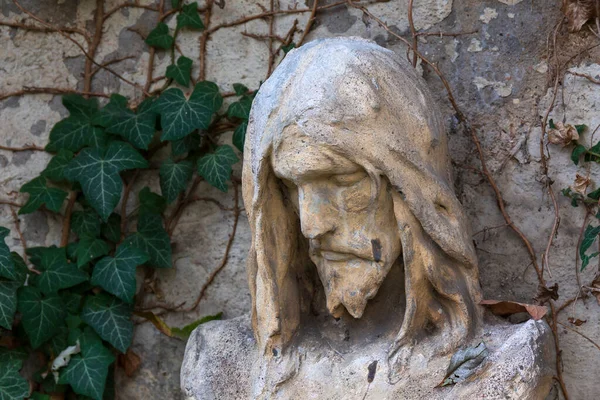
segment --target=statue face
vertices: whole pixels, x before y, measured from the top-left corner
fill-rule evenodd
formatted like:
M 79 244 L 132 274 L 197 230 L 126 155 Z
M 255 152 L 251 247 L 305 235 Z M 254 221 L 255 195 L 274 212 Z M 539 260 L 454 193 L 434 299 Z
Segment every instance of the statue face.
M 315 263 L 326 294 L 328 311 L 335 317 L 341 317 L 344 306 L 353 317 L 360 318 L 369 299 L 374 297 L 390 269 L 401 253 L 401 246 L 390 187 L 387 179 L 382 178 L 379 190 L 375 190 L 376 184 L 362 167 L 333 151 L 329 146 L 315 143 L 309 138 L 301 134 L 296 126 L 288 126 L 284 135 L 285 139 L 274 151 L 272 162 L 275 174 L 287 185 L 291 200 L 299 215 L 302 233 L 309 241 L 311 259 Z

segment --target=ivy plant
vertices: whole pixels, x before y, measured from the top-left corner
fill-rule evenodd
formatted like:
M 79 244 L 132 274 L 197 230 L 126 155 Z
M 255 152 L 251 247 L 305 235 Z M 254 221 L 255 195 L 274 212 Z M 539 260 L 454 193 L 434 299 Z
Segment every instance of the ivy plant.
M 11 251 L 5 241 L 10 231 L 0 226 L 0 324 L 11 344 L 0 346 L 0 399 L 45 399 L 56 393 L 73 393 L 74 398 L 100 400 L 111 397 L 110 383 L 113 366 L 118 355 L 127 353 L 132 341 L 134 327 L 132 313 L 142 317 L 148 313 L 135 311 L 136 273 L 137 268 L 172 268 L 172 252 L 166 212 L 168 206 L 181 201 L 190 190 L 192 181 L 202 180 L 222 191 L 227 191 L 233 167 L 240 160 L 233 147 L 242 152 L 254 93 L 241 84 L 234 84 L 235 98 L 224 111 L 223 96 L 216 83 L 208 81 L 194 82 L 191 76 L 193 60 L 182 55 L 167 66 L 165 86 L 137 102 L 115 93 L 104 101 L 73 94 L 64 95 L 61 101 L 70 114 L 53 126 L 45 150 L 53 155 L 45 169 L 36 177 L 22 186 L 21 191 L 29 196 L 19 213 L 45 212 L 64 216 L 70 241 L 45 247 L 30 247 L 23 256 Z M 182 29 L 203 30 L 204 26 L 195 3 L 185 5 L 173 0 L 177 24 L 174 31 L 161 21 L 144 40 L 157 51 L 174 51 L 177 34 Z M 131 191 L 130 181 L 138 172 L 154 173 L 156 163 L 161 193 L 155 193 L 146 186 L 128 198 L 138 203 L 133 212 L 121 205 Z M 28 381 L 18 373 L 31 352 L 35 352 L 45 365 L 35 375 L 32 393 Z M 231 145 L 216 139 L 215 126 L 225 120 L 234 132 Z M 217 317 L 204 318 L 182 328 L 167 328 L 171 336 L 186 338 L 195 326 Z M 67 360 L 53 367 L 60 356 Z M 169 151 L 157 151 L 166 147 Z

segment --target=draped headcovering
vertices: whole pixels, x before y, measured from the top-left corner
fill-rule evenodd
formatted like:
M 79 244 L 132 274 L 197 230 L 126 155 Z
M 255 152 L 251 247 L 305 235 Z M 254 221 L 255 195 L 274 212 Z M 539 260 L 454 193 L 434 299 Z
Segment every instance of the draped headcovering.
M 447 299 L 473 318 L 478 318 L 471 300 L 478 297 L 476 257 L 466 217 L 452 187 L 452 175 L 446 136 L 440 114 L 423 80 L 406 60 L 370 41 L 357 38 L 334 38 L 314 41 L 290 52 L 259 90 L 252 105 L 244 152 L 243 181 L 243 197 L 252 232 L 252 241 L 247 267 L 252 299 L 252 319 L 255 336 L 264 351 L 286 345 L 300 324 L 301 291 L 297 285 L 306 258 L 303 253 L 298 219 L 273 171 L 271 156 L 281 143 L 287 126 L 294 125 L 305 135 L 318 144 L 323 144 L 374 174 L 387 177 L 403 204 L 395 206 L 402 241 L 405 270 L 421 267 L 441 302 Z M 414 248 L 418 241 L 423 249 L 442 254 L 442 258 L 426 257 Z M 407 274 L 407 302 L 415 302 L 408 294 L 418 277 Z M 423 326 L 426 319 L 406 315 Z M 410 328 L 406 316 L 402 328 Z M 414 303 L 412 313 L 420 312 Z M 411 306 L 407 304 L 407 315 Z

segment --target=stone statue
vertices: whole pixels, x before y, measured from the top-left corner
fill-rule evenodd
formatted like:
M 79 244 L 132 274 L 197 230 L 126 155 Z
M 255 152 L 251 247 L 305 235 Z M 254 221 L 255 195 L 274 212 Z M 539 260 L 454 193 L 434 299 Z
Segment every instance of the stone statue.
M 182 389 L 192 398 L 359 398 L 370 389 L 372 398 L 456 398 L 435 390 L 453 352 L 481 337 L 484 330 L 476 254 L 465 214 L 453 190 L 452 168 L 442 119 L 424 81 L 404 59 L 372 42 L 356 38 L 317 40 L 289 53 L 271 77 L 261 87 L 253 103 L 244 151 L 243 197 L 253 237 L 246 266 L 252 301 L 251 330 L 246 319 L 214 323 L 208 340 L 208 326 L 190 339 L 182 372 Z M 548 337 L 548 329 L 540 323 L 537 334 Z M 421 387 L 419 396 L 409 397 L 414 387 Z

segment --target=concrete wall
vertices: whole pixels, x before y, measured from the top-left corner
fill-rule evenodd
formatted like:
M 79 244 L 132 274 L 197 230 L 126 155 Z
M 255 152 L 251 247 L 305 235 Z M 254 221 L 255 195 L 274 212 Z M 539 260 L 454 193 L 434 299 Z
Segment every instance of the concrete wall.
M 552 83 L 547 61 L 548 39 L 561 17 L 558 1 L 478 0 L 416 0 L 414 13 L 416 29 L 431 32 L 477 32 L 458 36 L 429 36 L 419 39 L 419 49 L 445 73 L 458 102 L 478 132 L 489 168 L 505 198 L 508 212 L 533 245 L 540 261 L 553 225 L 554 210 L 542 180 L 540 157 L 540 120 L 550 103 Z M 446 117 L 456 178 L 456 190 L 469 214 L 478 251 L 483 290 L 487 298 L 532 302 L 537 288 L 537 279 L 527 251 L 515 234 L 505 225 L 488 182 L 472 168 L 481 167 L 473 143 L 458 124 L 440 82 L 429 67 L 423 71 Z M 198 195 L 219 200 L 225 209 L 212 202 L 196 202 L 187 208 L 173 236 L 174 248 L 174 269 L 157 271 L 156 293 L 146 295 L 146 302 L 192 303 L 211 271 L 219 265 L 233 225 L 232 190 L 224 195 L 204 183 L 198 188 Z M 37 33 L 0 25 L 0 95 L 28 86 L 82 89 L 84 58 L 78 48 L 57 33 Z M 179 370 L 185 343 L 164 336 L 149 323 L 137 325 L 132 349 L 142 357 L 142 367 L 132 379 L 117 375 L 118 392 L 121 399 L 157 399 L 178 398 Z M 267 72 L 268 51 L 265 43 L 240 33 L 267 34 L 268 23 L 260 19 L 234 27 L 216 31 L 207 45 L 207 77 L 228 92 L 236 81 L 255 89 Z M 587 173 L 571 164 L 569 151 L 550 145 L 549 171 L 558 200 L 561 223 L 549 254 L 550 270 L 544 273 L 549 283 L 559 283 L 560 304 L 577 294 L 575 248 L 585 213 L 582 208 L 572 208 L 559 190 L 572 184 L 576 172 Z M 250 236 L 246 217 L 242 214 L 226 268 L 217 277 L 195 313 L 171 313 L 164 318 L 172 326 L 182 326 L 205 315 L 222 311 L 226 319 L 248 312 L 250 302 L 244 264 Z M 128 55 L 135 56 L 112 67 L 128 79 L 144 84 L 149 57 L 148 48 L 136 30 L 146 35 L 157 23 L 155 11 L 128 7 L 115 13 L 106 23 L 96 59 L 100 62 Z M 43 94 L 13 97 L 0 101 L 0 145 L 17 146 L 28 144 L 46 145 L 50 128 L 67 114 L 58 96 Z M 566 384 L 573 399 L 596 399 L 600 383 L 595 377 L 600 353 L 589 341 L 567 329 L 559 328 Z M 342 6 L 319 12 L 307 40 L 348 34 L 369 38 L 403 55 L 407 52 L 402 44 L 356 10 Z M 600 90 L 585 78 L 565 75 L 551 117 L 575 124 L 585 123 L 593 129 L 600 124 Z M 39 174 L 51 157 L 39 151 L 10 152 L 0 150 L 0 200 L 24 201 L 26 197 L 17 193 L 21 185 Z M 95 2 L 88 0 L 22 0 L 22 6 L 54 24 L 93 30 Z M 598 77 L 600 48 L 583 51 L 599 42 L 587 29 L 572 35 L 562 28 L 556 40 L 558 62 Z M 51 213 L 38 212 L 20 217 L 22 230 L 29 246 L 50 245 L 60 242 L 60 219 Z M 562 311 L 559 320 L 568 325 L 568 316 L 588 321 L 576 329 L 600 343 L 600 307 L 592 297 Z M 210 26 L 264 12 L 259 5 L 269 8 L 269 0 L 224 0 L 224 9 L 215 5 Z M 407 0 L 393 0 L 369 5 L 369 9 L 399 34 L 408 35 Z M 135 99 L 141 93 L 102 70 L 93 78 L 92 91 L 106 93 L 118 92 Z M 300 29 L 304 29 L 310 13 L 279 15 L 275 21 L 276 34 L 285 35 L 296 18 Z M 185 55 L 196 60 L 199 54 L 198 33 L 182 32 L 177 41 Z M 0 1 L 0 21 L 19 22 L 26 16 L 9 0 Z M 312 7 L 312 1 L 278 0 L 280 10 Z M 155 64 L 155 76 L 163 75 L 170 60 L 168 54 L 159 51 Z M 9 206 L 0 204 L 0 226 L 15 227 Z M 159 190 L 155 172 L 144 174 L 138 183 Z M 580 277 L 587 286 L 599 268 L 594 261 Z M 14 230 L 7 242 L 14 251 L 22 251 L 18 236 Z M 600 184 L 597 165 L 588 172 Z M 125 1 L 107 0 L 106 10 Z M 141 4 L 155 4 L 154 0 L 142 0 Z M 239 164 L 233 174 L 240 175 Z M 591 142 L 589 133 L 583 140 Z

